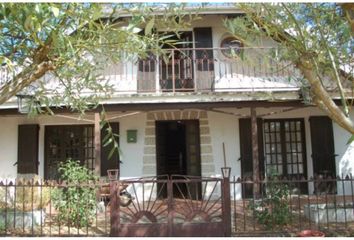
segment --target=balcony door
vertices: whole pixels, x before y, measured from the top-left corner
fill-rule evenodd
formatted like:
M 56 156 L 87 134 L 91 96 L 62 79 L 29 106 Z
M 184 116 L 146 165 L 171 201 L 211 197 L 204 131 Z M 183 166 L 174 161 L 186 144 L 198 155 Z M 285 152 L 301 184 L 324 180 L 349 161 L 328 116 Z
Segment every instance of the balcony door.
M 184 31 L 177 34 L 169 32 L 161 32 L 158 34 L 166 36 L 165 43 L 162 47 L 165 51 L 164 56 L 156 56 L 151 53 L 146 54 L 145 58 L 140 58 L 138 62 L 137 83 L 137 88 L 138 92 L 154 92 L 158 89 L 164 92 L 182 92 L 199 90 L 202 91 L 209 91 L 214 89 L 214 63 L 212 33 L 212 28 L 208 27 L 201 28 L 194 28 L 193 31 Z
M 162 47 L 167 50 L 167 58 L 160 59 L 160 86 L 162 90 L 166 92 L 173 91 L 189 91 L 194 90 L 193 75 L 193 54 L 192 50 L 193 46 L 193 35 L 192 31 L 184 31 L 178 36 L 174 34 L 168 33 L 162 33 L 165 35 L 171 35 L 168 39 L 168 41 L 174 41 L 177 43 L 173 46 L 166 44 Z

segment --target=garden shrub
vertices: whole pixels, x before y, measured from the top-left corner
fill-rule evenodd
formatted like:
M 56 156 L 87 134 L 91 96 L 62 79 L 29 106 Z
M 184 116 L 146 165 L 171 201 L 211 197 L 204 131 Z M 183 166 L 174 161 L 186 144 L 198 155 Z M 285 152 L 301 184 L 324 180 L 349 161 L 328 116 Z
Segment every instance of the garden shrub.
M 256 200 L 250 203 L 249 207 L 253 212 L 258 222 L 264 225 L 269 229 L 278 226 L 282 226 L 288 224 L 291 220 L 291 216 L 288 197 L 289 197 L 290 191 L 288 185 L 284 183 L 278 181 L 276 175 L 272 174 L 269 178 L 269 181 L 266 185 L 266 193 L 264 198 L 260 200 Z
M 59 167 L 60 179 L 66 182 L 69 186 L 55 188 L 52 192 L 52 201 L 54 206 L 58 211 L 58 220 L 61 224 L 65 224 L 69 226 L 79 228 L 90 225 L 94 218 L 96 211 L 96 189 L 94 186 L 87 184 L 97 180 L 97 178 L 92 171 L 83 166 L 81 166 L 79 162 L 69 159 L 67 161 L 60 164 Z

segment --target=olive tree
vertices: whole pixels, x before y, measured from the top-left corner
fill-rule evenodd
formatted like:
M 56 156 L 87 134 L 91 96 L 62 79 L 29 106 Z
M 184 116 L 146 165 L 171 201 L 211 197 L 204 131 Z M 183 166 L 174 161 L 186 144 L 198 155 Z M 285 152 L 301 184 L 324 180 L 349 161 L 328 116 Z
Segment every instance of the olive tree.
M 351 26 L 348 22 L 348 15 L 343 6 L 332 3 L 266 3 L 258 4 L 238 4 L 237 6 L 245 13 L 244 17 L 237 18 L 224 22 L 230 31 L 247 45 L 253 45 L 257 40 L 265 37 L 270 38 L 277 42 L 281 50 L 279 58 L 280 61 L 288 61 L 298 68 L 303 77 L 305 84 L 309 86 L 311 95 L 311 101 L 321 109 L 333 120 L 343 128 L 354 135 L 354 122 L 350 115 L 351 107 L 353 103 L 353 90 L 354 86 L 353 77 L 353 36 L 351 30 Z M 339 105 L 333 100 L 333 92 L 338 93 L 341 104 Z M 328 81 L 335 85 L 335 91 L 330 92 L 326 85 Z
M 168 40 L 168 36 L 161 36 L 154 31 L 155 28 L 162 28 L 170 32 L 178 33 L 178 29 L 189 27 L 191 21 L 198 16 L 183 9 L 185 4 L 170 4 L 164 7 L 146 4 L 108 4 L 86 3 L 0 3 L 0 104 L 4 103 L 17 94 L 32 94 L 29 103 L 31 115 L 42 114 L 54 114 L 51 107 L 65 107 L 83 114 L 89 109 L 96 108 L 102 99 L 110 98 L 114 91 L 112 84 L 103 77 L 102 73 L 107 65 L 116 63 L 122 60 L 144 58 L 150 53 L 163 56 L 166 52 L 160 47 L 164 44 L 170 44 L 172 48 L 175 42 Z M 105 119 L 104 108 L 101 114 L 101 127 L 107 125 L 103 146 L 113 146 L 109 157 L 114 153 L 118 153 L 118 143 L 110 125 Z M 152 14 L 156 9 L 161 14 Z M 49 85 L 46 79 L 51 80 Z
M 181 27 L 188 25 L 193 16 L 182 10 L 183 6 L 172 4 L 160 10 L 165 14 L 157 15 L 151 14 L 155 9 L 145 4 L 108 4 L 86 3 L 0 3 L 0 66 L 3 74 L 0 78 L 0 104 L 2 104 L 18 93 L 28 90 L 30 86 L 35 85 L 33 100 L 48 108 L 33 109 L 37 112 L 42 111 L 51 112 L 49 106 L 66 106 L 83 114 L 88 108 L 96 107 L 100 100 L 111 96 L 113 90 L 111 85 L 100 76 L 104 67 L 109 63 L 114 63 L 133 56 L 145 57 L 149 51 L 161 55 L 163 51 L 160 47 L 166 38 L 155 33 L 153 29 L 159 24 L 172 32 Z M 48 76 L 60 85 L 60 89 L 49 89 L 43 76 Z M 188 21 L 176 22 L 177 17 Z M 88 94 L 83 95 L 84 90 Z

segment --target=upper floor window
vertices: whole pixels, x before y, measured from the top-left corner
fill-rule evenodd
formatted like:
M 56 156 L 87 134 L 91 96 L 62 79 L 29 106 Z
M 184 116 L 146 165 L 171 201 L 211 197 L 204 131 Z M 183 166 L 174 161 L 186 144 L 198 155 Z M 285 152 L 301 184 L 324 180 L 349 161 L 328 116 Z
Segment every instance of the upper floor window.
M 226 57 L 229 58 L 231 58 L 235 56 L 235 55 L 239 55 L 241 53 L 243 45 L 242 41 L 241 41 L 235 37 L 230 36 L 232 37 L 227 37 L 222 40 L 220 45 L 222 54 Z

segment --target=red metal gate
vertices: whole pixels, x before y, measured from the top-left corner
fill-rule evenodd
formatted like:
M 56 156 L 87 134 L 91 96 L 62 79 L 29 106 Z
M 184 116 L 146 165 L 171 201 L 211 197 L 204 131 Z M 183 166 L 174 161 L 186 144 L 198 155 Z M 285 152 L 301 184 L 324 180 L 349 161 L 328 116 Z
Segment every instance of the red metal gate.
M 155 237 L 171 236 L 175 237 L 192 236 L 231 236 L 231 220 L 230 189 L 229 178 L 207 178 L 173 175 L 175 176 L 162 176 L 147 178 L 132 179 L 121 181 L 115 181 L 110 183 L 111 195 L 110 205 L 111 209 L 111 236 L 129 236 L 140 237 L 144 236 Z M 126 200 L 118 194 L 119 186 L 127 184 L 129 193 L 133 196 L 133 201 L 127 206 L 123 207 L 120 203 Z

